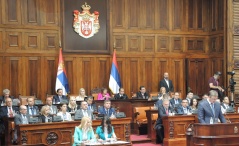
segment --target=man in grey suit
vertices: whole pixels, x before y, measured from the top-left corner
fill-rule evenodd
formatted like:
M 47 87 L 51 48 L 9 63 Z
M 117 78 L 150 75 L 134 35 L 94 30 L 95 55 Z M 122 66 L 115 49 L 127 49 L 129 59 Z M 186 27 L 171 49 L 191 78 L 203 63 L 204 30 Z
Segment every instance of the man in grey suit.
M 56 106 L 51 104 L 53 103 L 53 99 L 50 97 L 47 97 L 46 100 L 46 105 L 48 105 L 50 109 L 50 114 L 55 115 L 58 113 L 58 110 Z
M 200 123 L 208 124 L 213 123 L 217 123 L 218 120 L 216 119 L 220 119 L 221 123 L 226 123 L 226 121 L 221 111 L 221 107 L 219 102 L 216 102 L 216 100 L 218 97 L 218 93 L 216 91 L 212 90 L 210 91 L 209 92 L 209 98 L 201 101 L 200 103 L 199 101 L 198 112 L 198 118 Z
M 18 126 L 20 124 L 28 124 L 30 120 L 30 116 L 31 115 L 27 114 L 27 107 L 25 105 L 21 105 L 20 108 L 20 114 L 15 115 L 14 120 L 15 126 Z M 17 130 L 16 130 L 17 128 L 15 127 L 13 142 L 13 144 L 16 144 L 17 142 Z
M 86 116 L 92 119 L 93 121 L 93 115 L 92 110 L 88 110 L 88 105 L 86 101 L 82 101 L 81 104 L 81 108 L 77 110 L 76 109 L 75 116 L 76 117 L 77 117 L 81 119 L 82 117 Z

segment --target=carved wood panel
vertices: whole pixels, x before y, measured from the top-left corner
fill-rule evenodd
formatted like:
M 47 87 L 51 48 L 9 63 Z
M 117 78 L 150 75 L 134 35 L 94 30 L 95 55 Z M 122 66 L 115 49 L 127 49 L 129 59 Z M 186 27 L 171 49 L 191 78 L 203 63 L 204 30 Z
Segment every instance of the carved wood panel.
M 40 9 L 39 5 L 40 6 L 39 0 L 24 0 L 22 1 L 23 13 L 24 13 L 23 17 L 23 21 L 22 23 L 24 24 L 35 25 L 39 24 L 40 17 L 40 13 L 38 9 Z
M 17 0 L 3 0 L 2 3 L 2 7 L 4 11 L 3 11 L 5 15 L 5 17 L 3 17 L 4 22 L 2 23 L 7 24 L 19 24 L 17 25 L 21 24 L 21 12 L 20 5 L 21 7 L 21 2 Z
M 117 49 L 115 50 L 125 52 L 126 50 L 126 45 L 125 47 L 126 41 L 125 35 L 114 35 L 114 49 Z
M 143 36 L 143 52 L 155 52 L 155 37 L 153 36 Z
M 144 1 L 146 0 L 140 0 L 140 15 L 139 20 L 141 23 L 141 28 L 148 29 L 154 29 L 155 19 L 155 0 L 150 0 Z
M 113 23 L 113 27 L 116 28 L 125 28 L 125 18 L 124 20 L 125 14 L 125 0 L 115 0 L 111 1 L 112 3 L 112 13 L 114 14 L 112 18 L 113 20 L 112 19 Z
M 30 50 L 28 49 L 32 50 L 30 49 L 36 50 L 40 50 L 40 39 L 41 41 L 40 37 L 40 33 L 30 32 L 26 32 L 25 34 L 24 32 L 23 39 L 24 37 L 23 42 L 24 46 L 24 50 Z
M 157 39 L 157 47 L 158 45 L 157 50 L 159 52 L 169 52 L 169 37 L 158 36 Z
M 131 51 L 134 52 L 140 52 L 141 48 L 140 49 L 141 44 L 141 40 L 139 36 L 135 36 L 131 35 L 133 36 L 128 36 L 128 48 L 131 53 Z
M 26 86 L 27 87 L 26 90 L 27 90 L 25 95 L 36 95 L 36 97 L 42 96 L 42 93 L 40 93 L 40 88 L 39 90 L 41 82 L 40 77 L 40 62 L 39 57 L 29 57 L 27 58 L 26 69 L 26 77 L 27 81 Z
M 140 2 L 139 4 L 138 0 L 129 0 L 131 1 L 127 1 L 127 5 L 129 6 L 128 9 L 128 20 L 129 24 L 128 27 L 132 29 L 133 28 L 137 28 L 139 27 L 140 17 L 139 19 L 140 13 Z
M 22 34 L 21 32 L 7 31 L 6 34 L 6 49 L 21 49 L 22 43 Z

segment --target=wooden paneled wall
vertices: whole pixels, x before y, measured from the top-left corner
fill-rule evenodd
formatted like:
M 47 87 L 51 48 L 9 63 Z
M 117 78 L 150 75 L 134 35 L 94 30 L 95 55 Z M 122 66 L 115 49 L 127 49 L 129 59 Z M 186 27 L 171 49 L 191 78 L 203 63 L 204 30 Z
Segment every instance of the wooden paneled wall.
M 153 91 L 158 91 L 158 81 L 163 78 L 163 73 L 167 71 L 173 81 L 176 91 L 181 91 L 185 97 L 186 92 L 186 81 L 195 86 L 194 79 L 188 80 L 187 73 L 194 75 L 194 70 L 187 72 L 186 59 L 199 59 L 203 60 L 203 65 L 206 72 L 198 75 L 200 79 L 202 75 L 206 86 L 208 78 L 217 70 L 223 70 L 225 65 L 223 61 L 225 48 L 224 29 L 225 22 L 223 17 L 226 10 L 225 0 L 116 0 L 108 0 L 110 8 L 108 12 L 110 16 L 110 32 L 109 41 L 111 51 L 114 47 L 117 51 L 117 60 L 122 82 L 127 94 L 138 91 L 139 85 L 145 85 L 148 90 Z M 36 94 L 40 98 L 44 99 L 46 93 L 50 94 L 54 94 L 55 83 L 58 60 L 59 43 L 64 35 L 62 32 L 61 4 L 60 0 L 1 0 L 0 5 L 0 72 L 2 72 L 2 76 L 0 76 L 0 89 L 9 88 L 14 96 L 19 94 L 26 95 Z M 89 95 L 91 89 L 97 87 L 107 87 L 109 78 L 112 58 L 111 54 L 100 55 L 96 54 L 89 55 L 85 54 L 64 53 L 65 64 L 69 81 L 71 93 L 78 93 L 79 88 L 84 87 Z M 206 92 L 206 88 L 199 92 Z

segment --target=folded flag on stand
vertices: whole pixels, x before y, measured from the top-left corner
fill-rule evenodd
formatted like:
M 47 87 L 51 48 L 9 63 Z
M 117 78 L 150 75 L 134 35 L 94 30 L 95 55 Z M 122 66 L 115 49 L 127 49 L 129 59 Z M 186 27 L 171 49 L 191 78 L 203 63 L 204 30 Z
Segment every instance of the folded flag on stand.
M 57 72 L 56 82 L 55 89 L 57 93 L 57 89 L 60 89 L 58 88 L 62 89 L 63 93 L 63 95 L 67 95 L 69 92 L 69 86 L 67 77 L 66 72 L 64 65 L 64 63 L 62 55 L 62 48 L 60 48 L 59 53 L 58 71 Z
M 109 82 L 109 87 L 113 94 L 115 94 L 119 92 L 119 88 L 121 87 L 121 82 L 119 72 L 117 63 L 116 58 L 116 53 L 114 50 L 113 57 L 111 71 Z

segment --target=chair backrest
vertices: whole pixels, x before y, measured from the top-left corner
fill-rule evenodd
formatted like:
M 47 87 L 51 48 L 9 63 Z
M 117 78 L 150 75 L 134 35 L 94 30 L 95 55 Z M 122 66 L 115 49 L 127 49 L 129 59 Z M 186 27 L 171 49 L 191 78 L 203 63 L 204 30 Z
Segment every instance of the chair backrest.
M 75 97 L 75 98 L 80 94 L 72 94 L 68 95 L 69 100 L 71 97 Z
M 156 121 L 158 117 L 158 114 L 154 113 L 156 114 L 151 114 L 151 119 L 154 121 Z
M 149 105 L 148 107 L 135 107 L 134 109 L 134 113 L 138 113 L 137 117 L 136 115 L 136 120 L 145 119 L 147 119 L 145 110 L 150 110 L 150 109 Z
M 19 95 L 20 105 L 27 105 L 27 98 L 32 97 L 35 99 L 35 96 L 25 96 Z
M 94 98 L 94 100 L 97 100 L 99 92 L 100 93 L 102 89 L 102 88 L 97 87 L 91 90 L 91 94 Z

